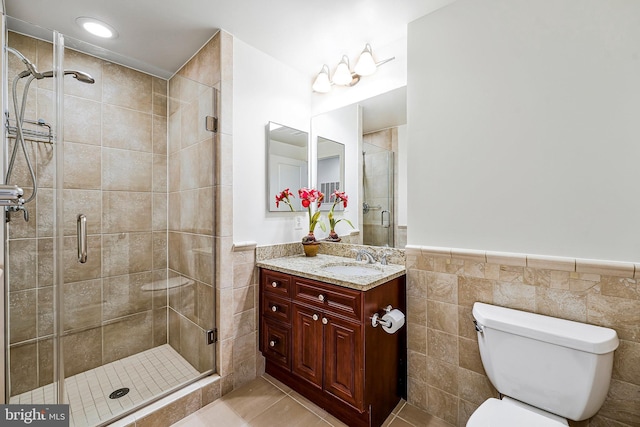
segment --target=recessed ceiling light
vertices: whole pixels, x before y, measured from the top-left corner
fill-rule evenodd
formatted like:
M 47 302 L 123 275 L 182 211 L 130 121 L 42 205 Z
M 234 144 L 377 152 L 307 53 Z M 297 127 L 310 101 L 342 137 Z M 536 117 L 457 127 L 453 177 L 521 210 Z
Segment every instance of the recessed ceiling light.
M 116 38 L 118 35 L 117 31 L 109 25 L 103 22 L 93 18 L 87 17 L 80 17 L 76 19 L 76 23 L 88 32 L 96 36 L 103 38 Z

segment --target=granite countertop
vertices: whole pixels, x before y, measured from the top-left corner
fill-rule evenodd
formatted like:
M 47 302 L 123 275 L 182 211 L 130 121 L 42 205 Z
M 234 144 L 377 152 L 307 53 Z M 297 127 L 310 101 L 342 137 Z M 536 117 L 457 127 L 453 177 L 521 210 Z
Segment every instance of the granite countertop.
M 405 266 L 393 264 L 383 265 L 379 263 L 367 264 L 363 261 L 359 262 L 352 258 L 348 258 L 323 254 L 319 254 L 314 257 L 307 257 L 303 255 L 290 256 L 259 261 L 257 263 L 258 267 L 319 281 L 357 290 L 366 291 L 400 276 L 404 275 L 406 271 Z M 367 275 L 345 274 L 338 271 L 327 271 L 325 267 L 341 266 L 345 265 L 359 267 L 366 270 Z

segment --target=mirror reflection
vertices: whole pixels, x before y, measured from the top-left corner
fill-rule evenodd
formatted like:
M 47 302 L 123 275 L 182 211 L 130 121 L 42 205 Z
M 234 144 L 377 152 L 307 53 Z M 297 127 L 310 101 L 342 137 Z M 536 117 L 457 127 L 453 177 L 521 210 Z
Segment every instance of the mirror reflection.
M 344 187 L 344 165 L 345 149 L 344 144 L 319 136 L 317 139 L 317 183 L 319 190 L 326 196 L 325 201 L 320 208 L 323 210 L 329 210 L 334 201 L 331 195 L 336 191 L 343 191 Z M 342 210 L 341 205 L 336 205 L 335 210 Z
M 356 183 L 347 183 L 353 188 L 349 191 L 350 201 L 349 210 L 358 209 L 358 227 L 360 232 L 358 242 L 366 245 L 402 248 L 406 247 L 406 205 L 407 201 L 406 176 L 406 129 L 407 123 L 406 100 L 406 86 L 357 102 L 362 112 L 361 121 L 357 124 L 355 117 L 350 124 L 345 122 L 347 116 L 348 106 L 318 115 L 312 121 L 312 135 L 326 135 L 338 133 L 344 134 L 344 128 L 358 127 L 359 142 L 354 138 L 344 139 L 346 153 L 357 153 L 358 159 L 351 158 L 346 173 L 350 179 L 357 168 L 357 176 L 352 176 Z M 320 143 L 318 143 L 318 159 L 320 159 Z M 319 174 L 317 180 L 319 186 L 322 181 Z
M 297 194 L 297 189 L 309 186 L 308 175 L 308 133 L 300 130 L 269 121 L 267 135 L 267 145 L 268 149 L 267 162 L 268 191 L 267 195 L 268 211 L 290 211 L 289 205 L 283 204 L 276 208 L 275 196 L 288 187 L 292 193 Z M 302 212 L 303 208 L 294 203 L 294 208 Z

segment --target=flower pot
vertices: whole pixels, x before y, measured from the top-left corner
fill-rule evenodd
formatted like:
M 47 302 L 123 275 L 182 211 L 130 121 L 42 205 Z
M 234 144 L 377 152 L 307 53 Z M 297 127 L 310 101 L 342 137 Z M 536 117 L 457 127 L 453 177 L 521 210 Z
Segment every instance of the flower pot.
M 314 242 L 312 243 L 305 243 L 301 244 L 303 245 L 304 252 L 307 257 L 312 257 L 316 256 L 319 250 L 320 244 L 320 242 Z
M 331 230 L 328 237 L 324 239 L 327 241 L 334 242 L 340 242 L 341 240 L 341 239 L 337 233 L 336 234 L 335 230 Z

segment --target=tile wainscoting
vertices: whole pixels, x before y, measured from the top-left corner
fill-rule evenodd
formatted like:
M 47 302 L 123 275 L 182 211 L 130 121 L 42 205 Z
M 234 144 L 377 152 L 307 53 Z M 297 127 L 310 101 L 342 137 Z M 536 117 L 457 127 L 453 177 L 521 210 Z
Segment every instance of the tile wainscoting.
M 640 426 L 640 264 L 615 262 L 429 247 L 406 246 L 407 285 L 408 381 L 408 402 L 454 425 L 464 426 L 472 412 L 486 399 L 498 395 L 486 376 L 481 362 L 471 312 L 473 303 L 477 301 L 611 328 L 617 331 L 621 345 L 615 352 L 612 379 L 608 396 L 601 410 L 592 419 L 570 425 L 584 427 L 617 426 Z

